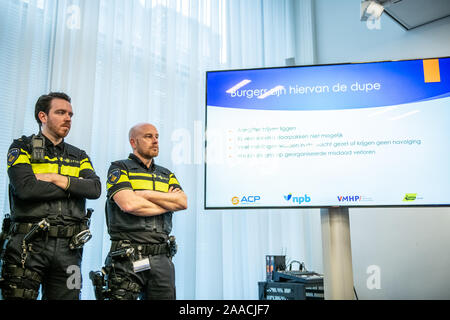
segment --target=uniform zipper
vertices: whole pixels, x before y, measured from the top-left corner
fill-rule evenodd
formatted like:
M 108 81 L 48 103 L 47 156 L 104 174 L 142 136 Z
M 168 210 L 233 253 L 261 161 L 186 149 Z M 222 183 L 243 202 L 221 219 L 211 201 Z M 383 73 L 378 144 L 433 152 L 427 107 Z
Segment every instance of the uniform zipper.
M 58 163 L 58 174 L 61 174 L 61 169 L 62 163 L 61 165 L 62 158 L 60 154 L 58 153 L 54 153 L 57 155 Z M 62 215 L 62 200 L 58 200 L 58 207 L 59 211 L 58 215 Z

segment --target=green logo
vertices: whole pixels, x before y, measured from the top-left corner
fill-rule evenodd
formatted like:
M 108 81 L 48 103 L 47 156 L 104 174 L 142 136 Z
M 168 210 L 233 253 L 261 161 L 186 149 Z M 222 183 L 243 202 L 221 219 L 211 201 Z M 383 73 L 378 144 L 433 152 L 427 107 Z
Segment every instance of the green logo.
M 412 201 L 416 200 L 417 195 L 416 193 L 412 194 L 413 193 L 410 193 L 406 194 L 403 200 L 404 201 Z

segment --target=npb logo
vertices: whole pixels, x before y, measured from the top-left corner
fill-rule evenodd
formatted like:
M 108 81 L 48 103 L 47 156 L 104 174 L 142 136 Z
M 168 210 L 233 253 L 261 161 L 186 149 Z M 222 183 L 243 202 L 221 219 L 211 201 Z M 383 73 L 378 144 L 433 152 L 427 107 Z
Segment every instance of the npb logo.
M 297 203 L 300 205 L 303 203 L 307 203 L 311 202 L 311 198 L 306 194 L 303 196 L 293 196 L 290 192 L 290 194 L 284 196 L 284 198 L 285 200 L 290 202 Z

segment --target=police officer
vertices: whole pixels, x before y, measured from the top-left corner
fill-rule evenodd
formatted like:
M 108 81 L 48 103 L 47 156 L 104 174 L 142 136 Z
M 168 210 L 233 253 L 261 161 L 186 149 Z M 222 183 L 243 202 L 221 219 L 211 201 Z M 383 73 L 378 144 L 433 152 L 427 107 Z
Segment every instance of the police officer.
M 172 228 L 172 215 L 174 211 L 187 209 L 187 198 L 175 176 L 172 172 L 162 166 L 156 165 L 154 159 L 159 154 L 159 135 L 157 130 L 152 124 L 144 123 L 133 126 L 129 133 L 129 141 L 133 150 L 127 159 L 113 162 L 108 171 L 106 212 L 108 229 L 112 243 L 110 252 L 105 262 L 109 295 L 110 300 L 120 299 L 127 300 L 140 298 L 144 300 L 159 299 L 175 299 L 175 272 L 171 257 L 174 253 L 172 249 L 174 244 L 169 236 Z
M 101 193 L 101 181 L 95 173 L 90 160 L 85 152 L 65 142 L 64 139 L 70 131 L 73 114 L 70 97 L 64 93 L 49 93 L 38 98 L 35 107 L 35 117 L 40 127 L 39 134 L 14 140 L 9 149 L 7 161 L 7 168 L 10 181 L 9 190 L 12 223 L 2 265 L 2 295 L 4 299 L 36 299 L 42 284 L 42 299 L 75 300 L 79 299 L 81 283 L 81 272 L 82 248 L 73 244 L 78 235 L 85 233 L 88 229 L 85 207 L 86 199 L 97 199 Z

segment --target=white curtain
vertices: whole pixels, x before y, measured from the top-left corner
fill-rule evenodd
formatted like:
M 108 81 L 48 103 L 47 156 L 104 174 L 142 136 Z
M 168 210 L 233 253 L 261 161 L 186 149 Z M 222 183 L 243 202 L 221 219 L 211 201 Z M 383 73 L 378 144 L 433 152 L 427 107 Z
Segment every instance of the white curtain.
M 34 103 L 39 95 L 48 90 L 48 81 L 50 61 L 51 42 L 53 31 L 55 7 L 53 3 L 44 3 L 40 1 L 35 1 L 0 0 L 0 110 L 1 114 L 0 121 L 0 149 L 3 161 L 0 161 L 0 211 L 9 212 L 9 206 L 7 189 L 8 179 L 6 172 L 6 155 L 13 138 L 17 138 L 24 134 L 29 135 L 36 131 L 37 124 L 34 118 Z
M 71 95 L 75 116 L 67 141 L 85 150 L 90 156 L 103 185 L 103 192 L 100 199 L 88 202 L 88 206 L 95 209 L 91 225 L 94 236 L 84 249 L 82 299 L 94 299 L 88 272 L 101 269 L 110 244 L 105 225 L 104 204 L 106 193 L 106 173 L 111 161 L 126 158 L 131 150 L 127 138 L 128 128 L 139 122 L 152 122 L 160 132 L 160 154 L 155 162 L 174 171 L 188 196 L 189 208 L 174 215 L 174 229 L 180 252 L 175 256 L 177 295 L 178 299 L 258 299 L 258 281 L 265 280 L 265 254 L 284 254 L 290 259 L 304 261 L 309 269 L 321 271 L 320 217 L 317 210 L 265 210 L 207 211 L 203 209 L 204 185 L 203 149 L 205 105 L 205 70 L 283 66 L 288 58 L 295 58 L 297 63 L 310 64 L 314 62 L 314 40 L 311 0 L 52 0 L 31 1 L 0 0 L 2 7 L 15 8 L 22 10 L 7 21 L 1 19 L 1 81 L 19 80 L 0 92 L 11 100 L 1 99 L 1 111 L 7 110 L 14 120 L 6 126 L 1 122 L 1 150 L 5 155 L 12 138 L 24 133 L 29 134 L 37 130 L 33 117 L 34 102 L 40 94 L 49 91 L 63 91 Z M 4 49 L 4 28 L 17 27 L 17 48 Z M 0 204 L 7 208 L 7 188 L 6 165 L 2 163 L 0 178 Z M 17 68 L 11 71 L 6 56 L 12 53 L 22 53 Z M 39 71 L 26 66 L 33 61 L 29 54 L 39 52 Z M 19 87 L 27 82 L 35 86 L 25 92 Z

